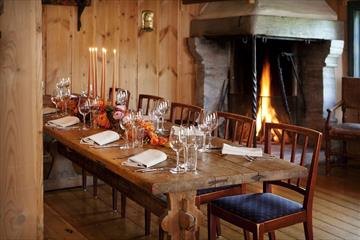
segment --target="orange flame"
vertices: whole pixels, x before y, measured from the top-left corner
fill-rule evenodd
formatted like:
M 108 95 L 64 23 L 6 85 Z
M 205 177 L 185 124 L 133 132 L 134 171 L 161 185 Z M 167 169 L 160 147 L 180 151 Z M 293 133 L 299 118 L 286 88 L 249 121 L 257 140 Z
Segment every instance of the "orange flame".
M 262 73 L 260 84 L 260 90 L 261 88 L 260 96 L 260 100 L 258 109 L 257 114 L 256 127 L 257 131 L 256 133 L 258 137 L 260 135 L 259 134 L 265 122 L 268 122 L 279 123 L 276 112 L 274 108 L 271 104 L 270 98 L 271 94 L 271 90 L 270 86 L 271 86 L 270 64 L 268 58 L 265 58 Z

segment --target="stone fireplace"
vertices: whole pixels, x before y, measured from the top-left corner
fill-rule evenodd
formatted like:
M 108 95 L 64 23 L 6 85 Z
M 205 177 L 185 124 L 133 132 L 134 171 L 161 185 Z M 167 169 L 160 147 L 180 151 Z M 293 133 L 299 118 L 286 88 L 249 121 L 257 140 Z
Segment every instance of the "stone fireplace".
M 291 123 L 322 130 L 327 108 L 333 105 L 336 101 L 336 88 L 335 69 L 343 48 L 343 24 L 337 20 L 337 16 L 324 0 L 258 0 L 253 3 L 246 1 L 224 1 L 207 3 L 200 16 L 191 22 L 191 37 L 188 41 L 190 50 L 196 61 L 197 70 L 196 95 L 196 104 L 210 111 L 228 111 L 250 116 L 255 119 L 261 116 L 263 102 L 268 98 L 276 110 L 279 121 Z M 271 84 L 270 88 L 271 96 L 262 95 L 261 87 L 262 79 L 266 63 L 270 72 Z

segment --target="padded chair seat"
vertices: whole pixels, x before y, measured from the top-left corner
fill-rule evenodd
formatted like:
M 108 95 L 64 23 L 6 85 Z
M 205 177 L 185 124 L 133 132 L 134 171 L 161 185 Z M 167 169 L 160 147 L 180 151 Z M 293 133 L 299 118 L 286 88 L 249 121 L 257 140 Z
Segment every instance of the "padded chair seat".
M 303 211 L 304 210 L 303 205 L 293 201 L 271 193 L 257 193 L 255 194 L 248 194 L 226 197 L 215 200 L 210 203 L 214 205 L 222 208 L 245 219 L 247 219 L 254 222 L 259 223 L 272 219 Z
M 197 195 L 201 195 L 214 192 L 223 190 L 230 189 L 237 186 L 241 186 L 239 185 L 227 185 L 229 186 L 225 186 L 217 187 L 209 188 L 197 190 Z
M 337 124 L 331 127 L 329 133 L 332 136 L 340 136 L 347 135 L 355 137 L 360 137 L 360 123 L 340 123 L 342 124 Z

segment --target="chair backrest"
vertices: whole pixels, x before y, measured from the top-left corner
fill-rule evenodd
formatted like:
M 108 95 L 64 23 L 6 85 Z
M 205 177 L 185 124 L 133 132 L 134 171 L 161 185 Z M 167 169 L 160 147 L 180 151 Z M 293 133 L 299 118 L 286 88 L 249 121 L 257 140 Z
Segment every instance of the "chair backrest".
M 218 118 L 219 123 L 221 123 L 219 127 L 214 131 L 214 135 L 225 139 L 230 140 L 233 142 L 237 142 L 240 144 L 248 146 L 246 147 L 251 147 L 253 143 L 254 132 L 256 124 L 256 122 L 254 119 L 241 115 L 233 113 L 225 112 L 217 112 Z
M 343 113 L 343 122 L 360 122 L 360 100 L 359 96 L 360 90 L 360 79 L 358 78 L 344 77 L 342 79 L 342 93 L 343 109 L 342 107 Z
M 311 209 L 315 184 L 317 173 L 318 161 L 321 144 L 322 136 L 320 132 L 311 129 L 293 125 L 286 124 L 266 123 L 265 126 L 265 147 L 264 152 L 270 154 L 275 155 L 275 151 L 272 151 L 272 146 L 280 147 L 278 154 L 281 159 L 286 159 L 295 164 L 305 166 L 307 157 L 311 158 L 311 160 L 305 186 L 303 186 L 301 179 L 290 179 L 286 181 L 278 181 L 264 182 L 264 192 L 271 191 L 271 184 L 274 184 L 291 189 L 303 195 L 304 199 L 303 204 L 305 209 Z M 274 144 L 273 137 L 273 133 L 278 139 L 277 144 Z M 290 155 L 285 156 L 286 152 L 290 152 Z M 291 151 L 285 151 L 287 148 Z
M 142 94 L 139 94 L 138 105 L 138 110 L 142 109 L 143 113 L 143 114 L 148 115 L 149 113 L 149 109 L 150 111 L 153 105 L 154 107 L 154 103 L 159 100 L 163 100 L 164 98 L 158 96 Z
M 188 125 L 195 124 L 196 120 L 200 117 L 200 115 L 203 110 L 203 108 L 193 105 L 186 104 L 174 102 L 171 103 L 170 116 L 170 122 L 180 125 Z
M 130 99 L 130 92 L 124 89 L 120 88 L 115 88 L 115 95 L 119 90 L 122 91 L 127 91 L 128 93 L 128 97 L 126 103 L 126 107 L 128 110 Z M 110 87 L 109 90 L 109 100 L 113 99 L 112 98 L 112 87 Z

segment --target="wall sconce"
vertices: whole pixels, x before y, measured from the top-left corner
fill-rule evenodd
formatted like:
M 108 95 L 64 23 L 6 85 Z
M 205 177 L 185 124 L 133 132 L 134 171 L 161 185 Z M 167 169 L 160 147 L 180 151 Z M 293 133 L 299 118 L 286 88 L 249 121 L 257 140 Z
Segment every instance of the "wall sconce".
M 154 12 L 150 10 L 143 10 L 142 13 L 142 23 L 141 28 L 143 31 L 150 32 L 154 30 Z

